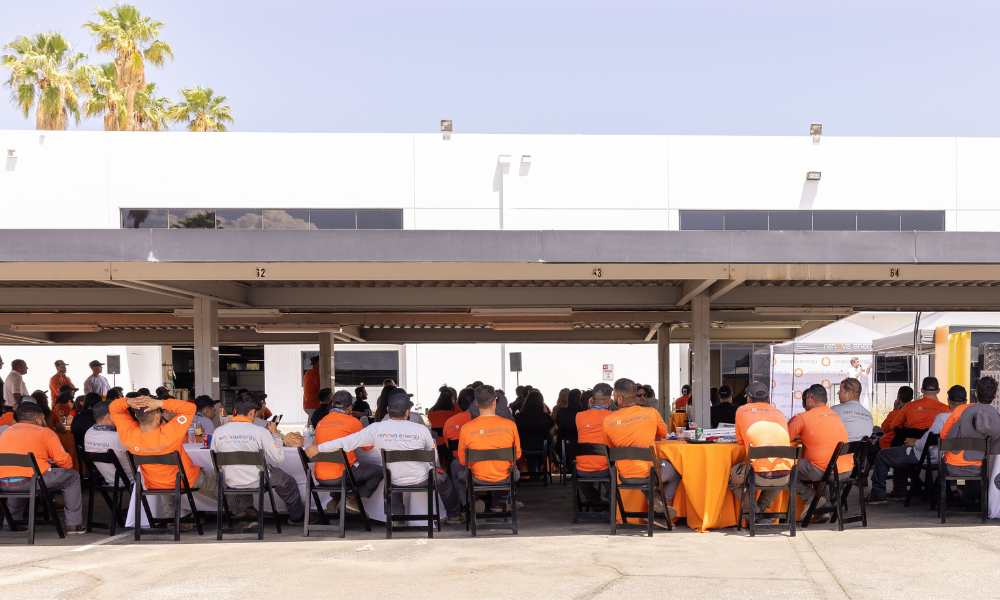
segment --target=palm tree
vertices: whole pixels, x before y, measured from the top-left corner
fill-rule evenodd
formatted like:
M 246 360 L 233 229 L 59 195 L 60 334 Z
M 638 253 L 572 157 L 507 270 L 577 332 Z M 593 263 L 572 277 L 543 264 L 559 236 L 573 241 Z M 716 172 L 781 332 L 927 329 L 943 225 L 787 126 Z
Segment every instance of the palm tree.
M 231 114 L 231 107 L 223 104 L 226 100 L 226 96 L 216 96 L 211 88 L 201 86 L 193 87 L 179 90 L 184 99 L 174 105 L 171 115 L 172 121 L 187 123 L 187 130 L 193 132 L 223 132 L 227 131 L 226 123 L 232 123 L 234 120 Z
M 168 98 L 156 95 L 156 83 L 149 82 L 143 91 L 137 93 L 135 99 L 135 129 L 141 131 L 163 131 L 167 129 L 174 105 Z
M 78 124 L 80 119 L 77 88 L 86 86 L 86 75 L 83 68 L 77 66 L 86 56 L 82 53 L 74 52 L 69 42 L 63 35 L 53 32 L 43 32 L 30 37 L 20 36 L 2 48 L 12 53 L 0 56 L 0 65 L 9 68 L 12 73 L 4 84 L 11 89 L 13 101 L 27 119 L 33 106 L 36 110 L 36 130 L 66 130 L 68 117 L 71 113 Z
M 90 92 L 84 104 L 84 112 L 87 118 L 103 116 L 105 131 L 120 131 L 124 128 L 126 119 L 126 100 L 117 85 L 114 67 L 113 63 L 104 63 L 98 66 L 92 66 L 88 67 L 90 78 Z
M 84 28 L 97 38 L 97 51 L 112 54 L 117 86 L 125 97 L 125 131 L 136 130 L 135 117 L 135 96 L 146 89 L 145 73 L 145 62 L 161 67 L 167 58 L 173 59 L 173 53 L 169 45 L 156 39 L 163 24 L 143 15 L 133 4 L 117 4 L 111 9 L 95 9 L 99 20 L 85 23 Z

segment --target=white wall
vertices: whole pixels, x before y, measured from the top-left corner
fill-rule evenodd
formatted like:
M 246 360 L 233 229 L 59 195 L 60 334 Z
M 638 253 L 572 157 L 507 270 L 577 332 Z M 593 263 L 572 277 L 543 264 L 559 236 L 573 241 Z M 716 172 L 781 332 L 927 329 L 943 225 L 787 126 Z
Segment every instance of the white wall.
M 54 365 L 55 360 L 62 360 L 67 363 L 67 375 L 80 390 L 77 394 L 82 394 L 84 380 L 92 374 L 88 364 L 95 359 L 105 362 L 108 355 L 120 355 L 122 374 L 114 376 L 107 374 L 105 365 L 105 376 L 112 385 L 118 385 L 129 391 L 132 376 L 125 346 L 105 346 L 94 348 L 79 346 L 60 346 L 32 345 L 30 346 L 0 346 L 0 355 L 4 363 L 1 376 L 5 381 L 11 369 L 11 364 L 16 358 L 25 360 L 29 371 L 24 377 L 24 381 L 30 393 L 38 389 L 49 392 L 49 380 L 56 372 Z

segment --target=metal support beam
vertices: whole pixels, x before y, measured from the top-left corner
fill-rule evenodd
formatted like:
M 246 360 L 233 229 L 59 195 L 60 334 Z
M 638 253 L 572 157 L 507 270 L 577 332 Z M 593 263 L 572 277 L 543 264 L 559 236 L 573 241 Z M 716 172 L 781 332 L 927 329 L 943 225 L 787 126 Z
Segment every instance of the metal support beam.
M 709 293 L 705 291 L 692 298 L 692 331 L 693 335 L 692 346 L 693 359 L 692 372 L 692 400 L 694 411 L 694 418 L 701 427 L 706 428 L 710 426 L 710 372 L 711 368 L 710 353 Z
M 196 395 L 207 395 L 216 400 L 220 400 L 218 302 L 214 300 L 196 297 L 193 301 L 194 309 L 194 337 L 195 383 Z
M 658 377 L 658 388 L 657 392 L 659 401 L 659 409 L 665 420 L 668 419 L 671 412 L 670 383 L 670 331 L 669 327 L 659 327 L 656 333 L 657 341 Z
M 319 362 L 320 380 L 319 385 L 321 389 L 327 388 L 334 389 L 335 381 L 334 358 L 335 338 L 335 334 L 331 332 L 320 332 L 319 335 L 320 358 Z
M 678 306 L 683 306 L 714 284 L 718 280 L 712 279 L 706 279 L 702 280 L 696 280 L 686 281 L 683 286 L 683 294 L 680 300 L 675 304 Z
M 161 367 L 161 377 L 162 385 L 169 386 L 172 390 L 173 386 L 170 376 L 174 371 L 172 352 L 174 348 L 170 345 L 160 345 Z
M 741 278 L 736 279 L 716 281 L 709 289 L 709 301 L 713 302 L 731 290 L 741 285 L 745 280 Z
M 645 338 L 645 341 L 649 341 L 657 334 L 658 330 L 662 327 L 663 323 L 654 323 L 650 328 Z

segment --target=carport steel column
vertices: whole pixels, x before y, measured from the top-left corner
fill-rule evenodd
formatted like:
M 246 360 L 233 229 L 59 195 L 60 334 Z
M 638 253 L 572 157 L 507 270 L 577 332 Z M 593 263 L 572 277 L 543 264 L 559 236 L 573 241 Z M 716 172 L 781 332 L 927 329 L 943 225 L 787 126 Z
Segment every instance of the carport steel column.
M 659 409 L 661 414 L 668 418 L 671 412 L 670 387 L 670 331 L 669 324 L 664 324 L 656 331 L 657 341 L 658 373 L 658 388 L 657 392 L 659 401 Z
M 334 334 L 330 332 L 319 332 L 319 339 L 320 357 L 319 364 L 320 377 L 319 384 L 319 389 L 329 388 L 333 391 L 335 383 L 334 358 L 334 351 L 335 343 Z
M 708 428 L 710 424 L 710 372 L 711 366 L 710 355 L 709 312 L 710 308 L 709 291 L 704 291 L 695 296 L 691 301 L 692 313 L 692 351 L 693 355 L 692 378 L 692 405 L 694 409 L 696 422 L 703 428 Z
M 194 347 L 195 369 L 195 390 L 196 396 L 207 395 L 216 400 L 221 400 L 220 391 L 218 307 L 218 301 L 205 298 L 193 298 L 194 316 Z

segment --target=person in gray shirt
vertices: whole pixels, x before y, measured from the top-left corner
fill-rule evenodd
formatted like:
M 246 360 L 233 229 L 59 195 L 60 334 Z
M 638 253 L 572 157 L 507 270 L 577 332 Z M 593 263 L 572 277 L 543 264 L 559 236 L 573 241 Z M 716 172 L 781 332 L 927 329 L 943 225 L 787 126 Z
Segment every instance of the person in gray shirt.
M 858 441 L 873 434 L 874 424 L 872 415 L 859 401 L 862 388 L 860 381 L 854 378 L 845 378 L 841 383 L 838 393 L 839 404 L 831 406 L 831 410 L 838 414 L 843 422 L 850 442 Z

